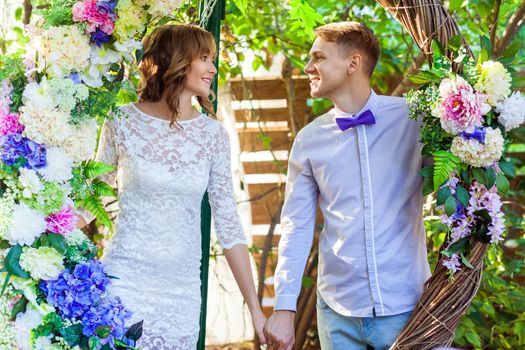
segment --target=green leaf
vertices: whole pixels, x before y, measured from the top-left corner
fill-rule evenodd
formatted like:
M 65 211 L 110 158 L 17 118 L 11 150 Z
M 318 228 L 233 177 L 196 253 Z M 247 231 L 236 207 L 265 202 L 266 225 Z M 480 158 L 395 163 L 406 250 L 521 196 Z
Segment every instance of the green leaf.
M 113 227 L 112 222 L 101 201 L 100 197 L 96 196 L 86 196 L 82 202 L 82 207 L 90 212 L 104 225 L 111 231 L 113 231 Z
M 448 47 L 451 51 L 456 52 L 461 48 L 462 44 L 462 35 L 458 34 L 449 39 L 448 46 Z M 460 4 L 462 1 L 463 0 L 460 0 Z
M 448 187 L 444 187 L 440 188 L 437 194 L 437 206 L 439 206 L 443 205 L 450 196 L 451 194 L 450 188 Z
M 12 276 L 12 274 L 11 273 L 7 273 L 3 284 L 2 289 L 0 292 L 0 297 L 2 297 L 5 292 L 6 289 L 9 283 Z
M 522 76 L 514 75 L 511 82 L 512 86 L 512 87 L 516 88 L 520 88 L 524 86 L 525 86 L 525 76 Z
M 93 187 L 94 191 L 97 196 L 104 196 L 117 198 L 117 195 L 113 187 L 112 187 L 108 184 L 100 180 L 96 179 L 95 178 L 92 182 Z
M 100 162 L 98 162 L 94 160 L 89 160 L 82 163 L 83 171 L 85 177 L 89 179 L 92 179 L 96 177 L 110 172 L 116 169 L 114 168 L 116 167 Z
M 480 183 L 484 185 L 486 185 L 488 181 L 486 172 L 483 169 L 479 168 L 474 168 L 472 172 L 475 179 Z
M 22 269 L 19 264 L 21 253 L 22 255 L 22 246 L 18 245 L 14 245 L 9 251 L 5 259 L 5 267 L 8 272 L 16 276 L 23 278 L 29 278 L 30 274 Z
M 449 11 L 455 11 L 461 8 L 463 3 L 463 0 L 449 0 Z
M 59 252 L 59 253 L 64 254 L 67 248 L 66 245 L 66 241 L 65 237 L 59 234 L 51 233 L 50 233 L 46 236 L 48 236 L 48 240 L 50 245 Z
M 467 207 L 469 202 L 470 196 L 468 192 L 463 186 L 459 185 L 456 188 L 456 196 L 460 203 L 465 207 Z
M 433 181 L 432 177 L 424 177 L 423 181 L 423 185 L 422 192 L 424 196 L 426 196 L 434 192 Z
M 108 338 L 111 333 L 112 327 L 110 326 L 98 326 L 95 331 L 98 337 L 104 339 Z
M 490 58 L 492 50 L 492 45 L 489 38 L 486 36 L 482 36 L 481 39 L 481 50 L 480 54 L 478 58 L 478 63 L 482 63 L 486 61 Z
M 518 41 L 515 42 L 507 47 L 504 51 L 502 55 L 502 57 L 507 58 L 505 57 L 511 58 L 515 58 L 514 56 L 516 55 L 521 48 L 522 47 L 522 43 Z
M 500 160 L 499 165 L 500 168 L 504 174 L 512 178 L 515 178 L 516 174 L 516 171 L 514 165 L 510 162 L 504 160 Z
M 498 190 L 502 195 L 506 195 L 510 188 L 510 184 L 508 180 L 504 174 L 503 173 L 499 173 L 496 178 L 496 185 Z
M 142 336 L 143 330 L 143 321 L 139 321 L 131 326 L 127 331 L 125 335 L 128 339 L 134 340 L 136 341 Z
M 28 302 L 28 301 L 23 295 L 15 304 L 12 309 L 11 312 L 9 321 L 13 321 L 15 320 L 18 313 L 25 312 Z
M 420 172 L 419 172 L 421 176 L 426 177 L 431 177 L 433 174 L 433 166 L 431 165 L 429 166 L 427 166 L 421 169 Z
M 470 331 L 466 332 L 465 336 L 468 342 L 478 348 L 482 347 L 481 346 L 481 340 L 478 334 L 474 332 L 469 330 Z
M 23 13 L 23 9 L 22 7 L 18 7 L 15 11 L 15 20 L 17 21 L 21 21 L 22 19 Z
M 442 56 L 444 56 L 445 53 L 442 45 L 439 41 L 435 40 L 433 40 L 432 43 L 432 47 L 434 58 Z
M 486 172 L 487 181 L 486 186 L 488 189 L 492 188 L 496 180 L 496 174 L 493 167 L 488 167 L 490 168 L 487 168 L 485 172 Z
M 460 162 L 459 158 L 458 158 L 450 152 L 446 151 L 438 151 L 433 154 L 434 156 L 434 176 L 433 180 L 434 184 L 434 190 L 436 191 L 443 183 L 449 179 L 451 173 L 456 172 L 459 166 Z
M 100 342 L 98 338 L 93 336 L 91 337 L 90 337 L 88 342 L 89 350 L 98 350 L 99 346 L 100 346 Z
M 461 260 L 464 265 L 472 269 L 475 268 L 472 265 L 464 255 L 463 253 L 460 253 Z
M 451 216 L 455 213 L 456 209 L 457 203 L 454 197 L 452 196 L 450 196 L 446 199 L 445 204 L 445 210 L 446 214 L 450 217 Z
M 463 237 L 451 245 L 447 250 L 450 255 L 449 254 L 449 258 L 452 254 L 460 252 L 465 252 L 468 250 L 470 242 L 469 243 L 470 237 Z
M 247 9 L 248 1 L 246 0 L 233 0 L 234 3 L 241 12 L 243 16 L 247 16 Z
M 407 75 L 410 81 L 416 84 L 421 84 L 419 85 L 427 84 L 431 82 L 431 79 L 424 77 L 421 75 Z

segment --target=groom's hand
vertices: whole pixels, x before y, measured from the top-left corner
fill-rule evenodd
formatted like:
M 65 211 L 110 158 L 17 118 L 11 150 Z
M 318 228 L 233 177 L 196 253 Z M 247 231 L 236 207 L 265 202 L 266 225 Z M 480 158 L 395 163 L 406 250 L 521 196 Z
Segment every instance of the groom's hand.
M 265 324 L 264 331 L 267 340 L 267 344 L 270 349 L 287 350 L 291 350 L 295 341 L 294 321 L 295 313 L 294 311 L 280 310 L 276 310 Z

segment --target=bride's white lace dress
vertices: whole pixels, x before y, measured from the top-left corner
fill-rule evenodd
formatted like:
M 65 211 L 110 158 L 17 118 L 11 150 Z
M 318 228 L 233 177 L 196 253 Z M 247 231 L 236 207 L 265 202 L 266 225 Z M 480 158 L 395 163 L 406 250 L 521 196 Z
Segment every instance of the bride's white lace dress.
M 117 188 L 119 211 L 115 224 L 115 234 L 107 244 L 103 258 L 109 274 L 119 278 L 112 281 L 111 292 L 121 297 L 124 303 L 134 313 L 132 322 L 144 320 L 144 335 L 137 345 L 142 350 L 194 350 L 198 339 L 201 298 L 200 287 L 201 232 L 200 226 L 201 201 L 206 190 L 208 190 L 217 236 L 224 249 L 246 243 L 237 212 L 232 188 L 229 141 L 225 129 L 218 122 L 203 115 L 191 120 L 179 122 L 183 129 L 169 128 L 169 122 L 145 114 L 132 104 L 120 107 L 121 117 L 107 122 L 103 127 L 96 159 L 115 166 L 117 170 L 101 178 Z

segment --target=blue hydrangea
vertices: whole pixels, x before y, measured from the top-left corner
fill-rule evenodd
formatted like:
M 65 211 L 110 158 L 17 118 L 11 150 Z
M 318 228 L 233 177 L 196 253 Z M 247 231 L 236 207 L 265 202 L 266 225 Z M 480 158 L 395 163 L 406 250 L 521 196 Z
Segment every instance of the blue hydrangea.
M 40 286 L 46 295 L 48 303 L 57 307 L 59 314 L 63 317 L 70 319 L 80 318 L 102 299 L 106 294 L 107 286 L 111 283 L 105 272 L 102 264 L 98 261 L 91 260 L 77 264 L 72 272 L 67 268 L 61 273 L 57 279 L 48 281 L 43 281 Z
M 28 160 L 24 167 L 31 169 L 40 168 L 46 166 L 46 150 L 44 145 L 35 142 L 19 134 L 12 134 L 0 137 L 0 157 L 5 164 L 10 165 L 14 165 L 18 158 L 22 157 Z

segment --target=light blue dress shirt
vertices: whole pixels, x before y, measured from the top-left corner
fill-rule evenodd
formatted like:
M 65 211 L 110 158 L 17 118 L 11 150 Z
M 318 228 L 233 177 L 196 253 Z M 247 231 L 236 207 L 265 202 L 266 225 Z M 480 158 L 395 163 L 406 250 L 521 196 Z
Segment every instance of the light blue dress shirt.
M 295 310 L 305 265 L 312 245 L 317 203 L 323 215 L 324 224 L 319 243 L 318 290 L 324 301 L 335 311 L 344 316 L 363 317 L 394 315 L 413 310 L 422 292 L 424 282 L 430 277 L 422 212 L 424 198 L 422 194 L 422 179 L 419 174 L 422 164 L 419 139 L 420 124 L 408 118 L 407 103 L 401 97 L 381 96 L 372 91 L 368 101 L 358 114 L 370 108 L 375 117 L 376 125 L 360 125 L 341 132 L 335 121 L 335 117 L 354 117 L 334 109 L 319 117 L 300 131 L 295 139 L 289 159 L 286 198 L 281 217 L 282 234 L 279 246 L 279 256 L 275 276 L 276 303 L 275 310 Z

